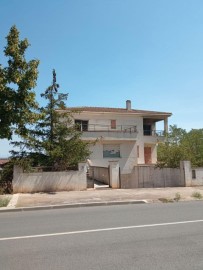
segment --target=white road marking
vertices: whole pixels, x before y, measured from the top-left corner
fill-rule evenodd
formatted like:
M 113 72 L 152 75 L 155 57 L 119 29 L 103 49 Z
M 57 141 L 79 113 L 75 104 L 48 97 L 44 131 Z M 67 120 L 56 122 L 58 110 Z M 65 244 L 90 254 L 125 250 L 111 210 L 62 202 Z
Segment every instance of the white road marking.
M 83 230 L 77 231 L 73 231 L 57 233 L 44 234 L 34 235 L 22 236 L 12 237 L 0 238 L 0 241 L 16 240 L 23 239 L 39 238 L 44 237 L 60 236 L 64 235 L 68 235 L 81 234 L 88 233 L 101 232 L 108 231 L 123 230 L 141 228 L 154 227 L 163 226 L 178 225 L 182 224 L 197 223 L 203 222 L 203 220 L 193 220 L 189 221 L 183 221 L 177 222 L 161 223 L 155 224 L 137 225 L 132 226 L 116 227 L 99 229 Z

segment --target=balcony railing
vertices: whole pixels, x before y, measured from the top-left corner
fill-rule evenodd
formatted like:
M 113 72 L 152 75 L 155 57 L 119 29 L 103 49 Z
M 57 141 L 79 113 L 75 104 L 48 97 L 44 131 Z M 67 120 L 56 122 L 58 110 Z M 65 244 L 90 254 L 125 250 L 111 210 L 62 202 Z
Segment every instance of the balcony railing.
M 162 130 L 143 130 L 143 135 L 146 136 L 154 136 L 163 137 L 164 135 L 164 131 Z
M 82 124 L 80 125 L 76 125 L 77 129 L 83 132 L 115 132 L 132 133 L 137 133 L 137 128 L 136 126 L 128 125 L 118 125 L 114 128 L 113 128 L 109 125 L 91 124 Z

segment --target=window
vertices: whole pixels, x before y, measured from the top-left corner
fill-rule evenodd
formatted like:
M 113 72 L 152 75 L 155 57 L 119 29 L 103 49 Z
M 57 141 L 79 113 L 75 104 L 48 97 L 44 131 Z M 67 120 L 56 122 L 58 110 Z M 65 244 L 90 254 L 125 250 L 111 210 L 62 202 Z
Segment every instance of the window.
M 116 120 L 111 120 L 111 129 L 116 129 Z
M 88 131 L 88 121 L 86 120 L 75 120 L 75 124 L 78 130 L 81 131 Z
M 103 158 L 120 158 L 120 145 L 109 144 L 105 144 L 104 146 L 103 144 Z
M 137 158 L 139 158 L 139 145 L 137 145 Z

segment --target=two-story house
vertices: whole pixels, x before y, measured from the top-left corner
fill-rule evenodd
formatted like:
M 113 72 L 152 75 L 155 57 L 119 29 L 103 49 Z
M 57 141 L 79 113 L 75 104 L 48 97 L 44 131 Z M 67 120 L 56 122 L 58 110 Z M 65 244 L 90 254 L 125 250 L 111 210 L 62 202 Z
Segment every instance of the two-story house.
M 110 161 L 119 161 L 121 173 L 129 173 L 135 165 L 142 164 L 155 164 L 157 161 L 157 144 L 164 140 L 164 135 L 168 130 L 168 118 L 172 113 L 141 110 L 136 110 L 131 108 L 131 101 L 127 99 L 125 108 L 86 107 L 73 107 L 67 109 L 73 112 L 74 123 L 78 125 L 82 132 L 82 140 L 93 142 L 97 142 L 89 147 L 92 153 L 89 159 L 89 161 L 92 166 L 108 167 Z M 163 121 L 163 130 L 156 131 L 156 122 Z M 73 111 L 79 111 L 76 113 Z

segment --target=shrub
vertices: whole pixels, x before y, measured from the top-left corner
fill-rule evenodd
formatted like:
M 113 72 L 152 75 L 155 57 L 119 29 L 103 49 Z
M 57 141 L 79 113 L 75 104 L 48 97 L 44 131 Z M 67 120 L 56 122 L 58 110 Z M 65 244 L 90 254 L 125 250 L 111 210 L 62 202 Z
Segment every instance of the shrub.
M 0 194 L 8 194 L 12 193 L 12 186 L 13 170 L 13 164 L 12 162 L 8 162 L 4 167 L 1 175 L 0 182 Z
M 10 200 L 9 198 L 2 198 L 4 199 L 0 199 L 0 207 L 6 207 L 8 204 Z
M 175 195 L 174 201 L 175 200 L 177 202 L 181 199 L 181 195 L 178 191 Z
M 160 201 L 164 203 L 170 203 L 174 202 L 174 200 L 169 198 L 159 198 Z
M 198 199 L 202 199 L 203 197 L 201 193 L 199 192 L 193 192 L 192 197 Z

